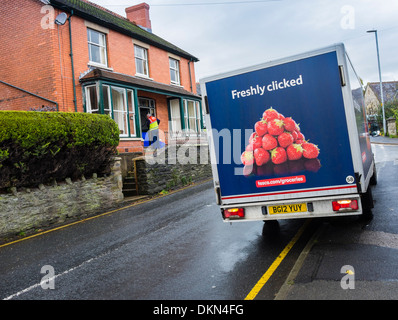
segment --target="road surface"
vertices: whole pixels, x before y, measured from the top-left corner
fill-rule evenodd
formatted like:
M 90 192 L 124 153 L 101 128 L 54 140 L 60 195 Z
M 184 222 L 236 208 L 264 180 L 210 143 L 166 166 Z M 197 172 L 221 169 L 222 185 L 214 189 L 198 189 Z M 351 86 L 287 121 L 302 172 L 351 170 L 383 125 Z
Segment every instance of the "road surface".
M 398 175 L 398 146 L 374 145 L 379 181 L 373 192 L 375 200 L 374 218 L 371 222 L 353 218 L 340 220 L 314 219 L 302 229 L 307 220 L 281 220 L 277 226 L 271 227 L 258 222 L 228 224 L 222 221 L 210 181 L 166 196 L 124 209 L 84 222 L 22 241 L 0 247 L 0 299 L 11 300 L 84 300 L 88 299 L 167 300 L 244 300 L 256 287 L 258 291 L 252 298 L 257 300 L 288 299 L 357 299 L 398 299 L 397 251 L 398 247 L 398 186 L 396 182 Z M 353 266 L 356 288 L 346 290 L 341 287 L 341 268 L 346 265 Z M 296 235 L 299 230 L 303 230 L 288 253 L 283 256 L 283 251 Z M 258 287 L 258 282 L 271 268 L 273 272 L 266 282 Z M 282 256 L 282 261 L 275 265 L 275 261 Z

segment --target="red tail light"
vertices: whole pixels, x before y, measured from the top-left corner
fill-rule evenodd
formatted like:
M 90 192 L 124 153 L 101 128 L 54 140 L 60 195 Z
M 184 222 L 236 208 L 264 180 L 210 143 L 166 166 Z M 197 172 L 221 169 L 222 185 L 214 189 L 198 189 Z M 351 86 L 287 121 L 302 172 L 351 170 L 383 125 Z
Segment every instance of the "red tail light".
M 225 219 L 230 218 L 243 218 L 245 217 L 245 213 L 244 208 L 230 208 L 228 209 L 224 209 L 224 217 Z
M 358 210 L 358 201 L 356 200 L 345 199 L 343 200 L 334 201 L 332 202 L 333 210 L 336 211 L 341 211 L 354 210 Z

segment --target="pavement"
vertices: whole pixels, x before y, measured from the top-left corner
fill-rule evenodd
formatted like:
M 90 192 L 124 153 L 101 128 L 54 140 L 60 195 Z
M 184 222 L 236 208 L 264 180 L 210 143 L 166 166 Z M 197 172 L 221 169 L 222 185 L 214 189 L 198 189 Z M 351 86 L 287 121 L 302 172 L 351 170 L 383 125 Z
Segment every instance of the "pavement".
M 371 135 L 370 139 L 371 143 L 378 144 L 389 144 L 398 145 L 398 138 L 393 138 L 381 136 L 372 137 Z
M 378 147 L 390 154 L 389 161 L 380 162 L 377 168 L 378 176 L 378 184 L 372 187 L 372 191 L 374 200 L 373 219 L 367 220 L 363 218 L 345 217 L 336 218 L 341 220 L 318 221 L 319 225 L 317 230 L 301 253 L 284 284 L 275 298 L 277 300 L 398 300 L 398 203 L 397 199 L 398 187 L 396 180 L 398 176 L 398 151 L 391 145 L 398 145 L 398 139 L 393 139 L 386 137 L 371 137 L 372 144 L 385 144 Z
M 398 234 L 368 229 L 363 225 L 351 222 L 345 225 L 334 225 L 330 223 L 323 223 L 317 237 L 311 239 L 294 266 L 291 273 L 277 295 L 275 300 L 398 300 L 398 294 L 398 250 Z

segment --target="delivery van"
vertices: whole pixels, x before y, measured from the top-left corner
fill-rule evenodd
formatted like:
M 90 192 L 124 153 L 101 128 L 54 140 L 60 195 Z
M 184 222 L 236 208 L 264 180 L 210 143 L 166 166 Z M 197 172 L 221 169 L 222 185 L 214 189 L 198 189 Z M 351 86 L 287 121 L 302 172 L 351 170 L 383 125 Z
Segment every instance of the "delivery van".
M 371 214 L 373 200 L 370 185 L 377 182 L 375 163 L 370 142 L 361 81 L 354 69 L 343 44 L 336 44 L 328 47 L 281 59 L 205 78 L 200 80 L 203 103 L 206 109 L 206 122 L 216 201 L 220 207 L 223 219 L 227 222 L 323 217 Z

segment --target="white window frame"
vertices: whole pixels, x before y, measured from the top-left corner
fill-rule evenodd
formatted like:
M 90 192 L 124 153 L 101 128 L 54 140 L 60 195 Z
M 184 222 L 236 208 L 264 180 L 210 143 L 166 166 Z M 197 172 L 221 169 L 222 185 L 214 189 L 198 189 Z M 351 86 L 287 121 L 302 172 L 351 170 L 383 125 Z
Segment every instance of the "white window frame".
M 85 87 L 86 106 L 86 109 L 87 113 L 96 113 L 96 114 L 100 113 L 99 102 L 100 99 L 97 85 L 90 85 Z M 97 101 L 97 108 L 95 109 L 93 109 L 91 98 L 89 91 L 91 88 L 95 88 L 96 97 Z
M 184 99 L 183 101 L 184 107 L 184 122 L 185 132 L 188 133 L 190 132 L 189 124 L 188 109 L 188 105 L 187 100 Z
M 179 61 L 173 58 L 169 57 L 170 74 L 170 78 L 171 84 L 180 85 L 180 72 Z M 174 78 L 177 80 L 173 80 L 173 76 L 174 74 Z
M 198 132 L 197 121 L 196 108 L 195 101 L 189 100 L 187 100 L 188 117 L 189 127 L 190 132 L 196 133 Z M 193 109 L 193 115 L 190 111 L 190 103 Z M 191 122 L 194 124 L 195 128 L 191 128 Z
M 181 120 L 180 104 L 180 100 L 178 99 L 172 99 L 174 100 L 170 100 L 170 113 L 171 125 L 170 127 L 172 135 L 177 136 L 181 134 L 182 133 Z
M 199 134 L 202 130 L 201 121 L 201 112 L 200 103 L 198 101 L 194 101 L 195 108 L 196 112 L 196 117 L 197 131 Z
M 106 34 L 91 28 L 87 28 L 87 37 L 89 53 L 89 63 L 92 64 L 105 67 L 108 67 L 107 48 L 106 38 Z M 91 58 L 93 58 L 92 53 L 92 47 L 94 46 L 99 48 L 100 58 L 101 61 L 95 61 Z M 99 43 L 97 43 L 92 41 L 90 32 L 94 32 L 99 34 Z M 102 38 L 102 42 L 101 44 L 101 40 Z
M 126 89 L 121 87 L 113 86 L 112 85 L 110 89 L 112 96 L 112 108 L 113 118 L 118 125 L 120 131 L 120 127 L 118 122 L 116 122 L 115 118 L 122 119 L 124 127 L 124 133 L 120 133 L 119 136 L 122 137 L 129 137 L 129 133 L 128 114 L 128 110 L 126 93 Z M 114 108 L 115 104 L 115 97 L 113 92 L 117 92 L 121 94 L 122 96 L 123 101 L 122 101 L 124 109 L 120 110 Z
M 185 129 L 187 134 L 191 134 L 193 135 L 200 134 L 202 130 L 201 128 L 201 124 L 200 107 L 199 102 L 194 100 L 184 99 L 184 117 Z M 192 115 L 189 111 L 188 104 L 189 102 L 193 103 L 193 113 Z M 190 121 L 193 121 L 195 124 L 195 128 L 191 128 L 190 125 Z
M 141 76 L 148 78 L 149 78 L 149 73 L 148 54 L 148 49 L 143 47 L 136 44 L 134 44 L 134 51 L 135 61 L 136 71 L 136 75 Z M 139 67 L 138 69 L 139 64 L 142 68 L 144 73 L 139 72 Z
M 127 89 L 128 114 L 129 120 L 128 118 L 129 131 L 130 137 L 137 137 L 136 117 L 135 106 L 134 95 L 134 91 L 130 89 Z M 134 134 L 132 134 L 132 124 L 133 126 Z M 130 100 L 129 95 L 129 93 L 131 98 Z
M 102 84 L 102 90 L 106 90 L 107 92 L 107 100 L 109 108 L 107 109 L 105 108 L 105 104 L 104 107 L 104 114 L 106 114 L 110 116 L 113 120 L 113 113 L 112 115 L 113 109 L 111 97 L 111 86 Z M 102 92 L 104 101 L 105 102 L 104 92 Z

